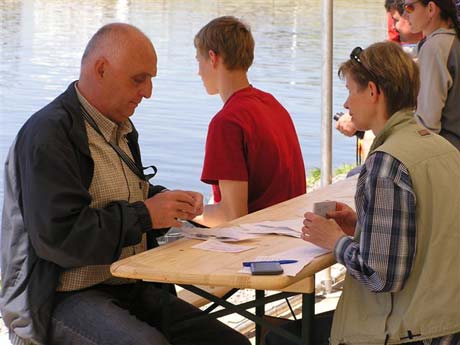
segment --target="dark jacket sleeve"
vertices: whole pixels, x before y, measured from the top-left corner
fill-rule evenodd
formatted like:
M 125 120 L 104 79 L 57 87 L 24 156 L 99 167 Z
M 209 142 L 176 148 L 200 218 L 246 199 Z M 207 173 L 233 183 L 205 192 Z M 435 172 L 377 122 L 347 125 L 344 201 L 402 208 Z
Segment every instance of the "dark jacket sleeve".
M 148 196 L 149 198 L 161 192 L 166 189 L 166 188 L 160 185 L 154 185 L 150 184 L 149 187 Z
M 129 203 L 125 201 L 115 201 L 100 209 L 88 207 L 92 200 L 84 181 L 89 179 L 81 174 L 81 167 L 85 159 L 92 163 L 91 158 L 82 155 L 69 138 L 66 130 L 56 125 L 40 124 L 35 126 L 30 125 L 18 136 L 17 151 L 17 165 L 22 193 L 22 212 L 26 229 L 37 255 L 64 268 L 68 268 L 98 264 L 110 264 L 118 258 L 123 247 L 140 242 L 143 232 L 151 229 L 151 221 L 147 210 L 143 202 Z

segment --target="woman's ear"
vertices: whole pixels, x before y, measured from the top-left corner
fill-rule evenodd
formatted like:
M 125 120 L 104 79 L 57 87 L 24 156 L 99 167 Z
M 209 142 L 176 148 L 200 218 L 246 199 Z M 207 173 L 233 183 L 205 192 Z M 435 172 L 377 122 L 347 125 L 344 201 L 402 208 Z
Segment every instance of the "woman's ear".
M 371 97 L 376 97 L 379 93 L 376 83 L 372 81 L 369 81 L 368 84 L 368 91 Z
M 429 3 L 427 5 L 428 13 L 430 17 L 430 19 L 437 13 L 439 13 L 439 8 L 434 1 L 429 1 Z

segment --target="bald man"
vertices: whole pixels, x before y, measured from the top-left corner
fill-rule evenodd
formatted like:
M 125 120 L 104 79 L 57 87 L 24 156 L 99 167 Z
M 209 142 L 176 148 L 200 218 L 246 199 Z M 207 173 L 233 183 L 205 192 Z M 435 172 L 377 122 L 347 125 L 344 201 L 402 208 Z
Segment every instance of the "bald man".
M 102 27 L 90 40 L 82 58 L 80 78 L 52 102 L 30 117 L 19 132 L 8 154 L 5 169 L 5 184 L 1 242 L 2 258 L 0 309 L 14 344 L 137 344 L 215 344 L 218 337 L 220 344 L 250 344 L 246 338 L 216 320 L 184 325 L 181 321 L 199 313 L 198 309 L 172 296 L 168 308 L 171 312 L 168 329 L 161 328 L 161 288 L 152 284 L 115 278 L 110 275 L 109 266 L 112 262 L 156 246 L 155 236 L 171 226 L 179 225 L 177 219 L 191 219 L 202 213 L 202 194 L 190 191 L 172 191 L 150 184 L 143 171 L 137 133 L 130 119 L 139 103 L 152 95 L 152 79 L 157 74 L 157 58 L 152 42 L 140 31 L 131 25 L 115 23 Z

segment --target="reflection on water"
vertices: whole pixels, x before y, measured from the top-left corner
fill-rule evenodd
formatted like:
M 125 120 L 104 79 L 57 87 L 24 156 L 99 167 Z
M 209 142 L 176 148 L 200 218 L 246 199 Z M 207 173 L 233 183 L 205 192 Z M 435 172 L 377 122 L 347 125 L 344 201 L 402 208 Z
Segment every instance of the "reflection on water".
M 91 35 L 103 24 L 114 21 L 127 22 L 138 26 L 152 39 L 158 54 L 158 76 L 154 81 L 153 99 L 146 100 L 139 106 L 133 119 L 139 130 L 144 164 L 154 164 L 160 168 L 155 182 L 174 188 L 192 188 L 210 195 L 209 188 L 199 181 L 201 170 L 205 137 L 209 120 L 221 107 L 221 98 L 207 96 L 197 75 L 193 37 L 200 27 L 216 16 L 231 14 L 242 18 L 251 25 L 256 43 L 255 62 L 249 73 L 253 85 L 274 94 L 291 113 L 299 135 L 307 168 L 320 167 L 321 0 L 259 0 L 242 2 L 237 0 L 220 1 L 216 0 L 135 0 L 71 0 L 65 2 L 57 0 L 1 0 L 0 8 L 0 156 L 2 163 L 0 170 L 0 182 L 3 187 L 3 164 L 9 146 L 22 123 L 34 112 L 57 96 L 72 81 L 78 78 L 80 59 L 83 50 Z M 385 37 L 383 1 L 334 0 L 334 67 L 346 59 L 351 49 L 357 45 L 365 46 Z M 354 162 L 355 141 L 334 133 L 333 166 Z M 334 110 L 339 111 L 345 98 L 344 84 L 334 76 Z

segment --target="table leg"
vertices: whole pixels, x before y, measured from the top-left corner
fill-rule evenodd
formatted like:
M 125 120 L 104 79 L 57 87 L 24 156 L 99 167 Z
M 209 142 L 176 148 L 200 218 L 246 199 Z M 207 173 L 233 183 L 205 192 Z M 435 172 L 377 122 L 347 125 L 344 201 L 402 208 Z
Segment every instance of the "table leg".
M 314 329 L 313 324 L 315 312 L 315 292 L 311 293 L 306 293 L 302 294 L 302 338 L 303 344 L 308 345 L 313 345 L 313 335 Z
M 262 340 L 261 338 L 262 334 L 262 327 L 257 323 L 256 322 L 255 329 L 255 343 L 256 345 L 260 345 Z M 262 304 L 258 306 L 257 305 L 255 311 L 256 315 L 262 318 L 264 316 L 265 312 L 265 306 L 266 305 Z M 255 296 L 256 300 L 265 297 L 265 291 L 263 290 L 255 290 Z

